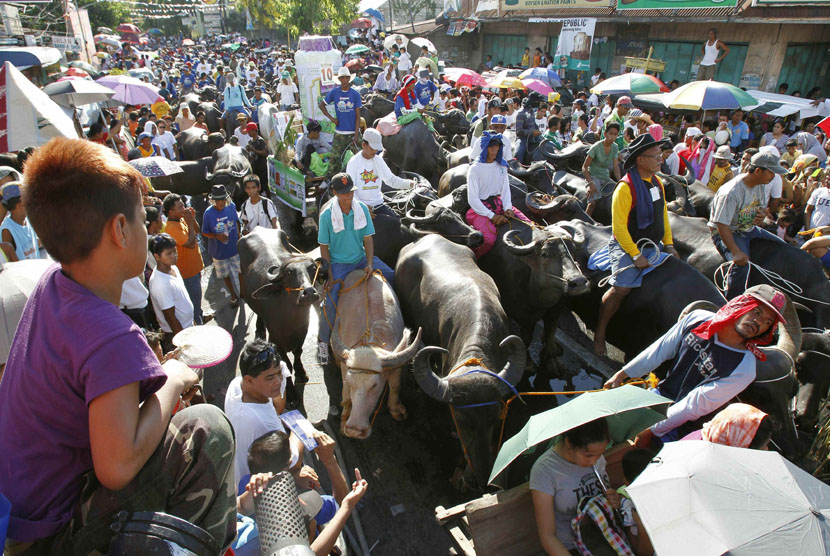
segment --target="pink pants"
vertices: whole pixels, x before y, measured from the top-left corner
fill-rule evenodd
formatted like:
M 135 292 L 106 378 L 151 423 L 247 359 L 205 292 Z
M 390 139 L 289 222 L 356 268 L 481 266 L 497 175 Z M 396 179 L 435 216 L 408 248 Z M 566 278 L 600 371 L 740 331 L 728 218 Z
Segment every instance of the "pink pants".
M 491 250 L 495 243 L 498 236 L 496 227 L 488 217 L 480 215 L 472 209 L 468 209 L 465 218 L 467 223 L 477 230 L 482 232 L 484 239 L 483 244 L 474 250 L 477 259 Z M 525 222 L 531 225 L 531 222 L 521 211 L 514 207 L 513 211 L 516 217 Z

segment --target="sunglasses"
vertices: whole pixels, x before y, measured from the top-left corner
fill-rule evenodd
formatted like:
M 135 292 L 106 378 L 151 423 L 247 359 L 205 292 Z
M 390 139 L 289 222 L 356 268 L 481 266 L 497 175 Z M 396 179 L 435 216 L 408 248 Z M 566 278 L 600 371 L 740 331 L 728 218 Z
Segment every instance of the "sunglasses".
M 271 367 L 273 362 L 276 360 L 276 351 L 274 347 L 269 347 L 260 352 L 252 359 L 251 370 L 266 369 Z

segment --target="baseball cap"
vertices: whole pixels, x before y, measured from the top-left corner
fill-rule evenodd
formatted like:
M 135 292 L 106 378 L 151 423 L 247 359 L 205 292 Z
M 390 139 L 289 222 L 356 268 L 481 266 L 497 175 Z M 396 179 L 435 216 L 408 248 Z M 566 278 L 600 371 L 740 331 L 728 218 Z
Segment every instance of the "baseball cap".
M 631 99 L 629 96 L 623 96 L 618 99 L 616 104 L 619 106 L 633 106 Z
M 335 192 L 342 194 L 356 190 L 352 180 L 348 174 L 344 172 L 339 173 L 334 175 L 331 180 L 331 185 Z
M 10 175 L 13 177 L 14 181 L 20 181 L 22 178 L 21 174 L 15 169 L 9 166 L 0 166 L 0 180 Z
M 246 125 L 245 130 L 247 132 L 248 132 L 252 130 L 256 131 L 258 128 L 257 124 L 253 122 L 250 122 Z
M 763 152 L 770 153 L 776 156 L 780 157 L 780 153 L 776 146 L 774 145 L 766 145 L 759 148 L 759 152 Z
M 363 140 L 367 142 L 372 149 L 379 152 L 383 149 L 382 138 L 380 133 L 377 129 L 371 128 L 367 128 L 363 135 Z
M 751 287 L 745 290 L 745 294 L 751 296 L 765 305 L 774 311 L 777 317 L 782 323 L 786 324 L 787 322 L 782 313 L 786 306 L 787 302 L 786 295 L 777 289 L 767 284 L 764 284 Z
M 490 123 L 491 126 L 496 125 L 507 125 L 507 122 L 506 117 L 500 114 L 499 114 L 492 116 Z
M 10 182 L 5 184 L 0 191 L 2 192 L 2 201 L 5 202 L 15 198 L 19 198 L 21 195 L 20 186 L 20 182 Z
M 494 98 L 490 100 L 489 100 L 487 104 L 488 108 L 500 108 L 502 103 L 501 102 L 499 98 Z
M 770 171 L 776 174 L 782 175 L 787 173 L 789 171 L 780 165 L 780 157 L 769 152 L 759 152 L 751 157 L 750 163 L 757 168 L 762 168 Z
M 236 120 L 240 120 L 247 119 L 248 117 L 247 115 L 243 113 L 239 113 L 236 117 Z

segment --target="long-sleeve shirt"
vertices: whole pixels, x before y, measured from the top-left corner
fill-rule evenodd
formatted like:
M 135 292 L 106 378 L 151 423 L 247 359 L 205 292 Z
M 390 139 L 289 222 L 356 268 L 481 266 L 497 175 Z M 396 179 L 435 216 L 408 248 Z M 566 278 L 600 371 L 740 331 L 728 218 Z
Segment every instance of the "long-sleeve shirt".
M 471 145 L 470 158 L 471 163 L 479 160 L 481 153 L 481 136 L 473 137 L 473 141 Z M 503 157 L 505 161 L 509 161 L 513 159 L 512 144 L 509 140 L 505 140 L 503 148 Z
M 496 214 L 483 204 L 481 200 L 497 195 L 501 196 L 504 211 L 512 209 L 511 194 L 507 168 L 495 162 L 489 163 L 483 163 L 479 161 L 472 164 L 468 169 L 467 193 L 468 203 L 475 213 L 491 218 Z
M 378 206 L 384 202 L 381 190 L 382 184 L 385 183 L 394 189 L 404 189 L 410 187 L 411 181 L 394 175 L 383 158 L 377 155 L 367 160 L 360 152 L 349 160 L 345 171 L 351 178 L 357 189 L 354 193 L 358 200 L 370 207 Z
M 384 92 L 395 92 L 399 87 L 399 83 L 393 71 L 391 77 L 387 78 L 387 73 L 382 71 L 379 75 L 373 87 L 374 90 Z
M 320 137 L 316 139 L 310 139 L 307 134 L 303 133 L 298 139 L 295 145 L 295 160 L 300 161 L 304 157 L 309 146 L 314 146 L 316 152 L 321 155 L 330 151 L 330 145 Z
M 632 198 L 630 188 L 625 182 L 619 182 L 612 196 L 612 231 L 613 235 L 624 251 L 633 258 L 639 257 L 640 253 L 628 230 L 628 223 L 629 215 L 632 209 Z M 664 233 L 662 243 L 666 246 L 673 245 L 673 240 L 667 212 L 666 202 L 663 206 Z M 643 180 L 650 186 L 651 180 Z M 648 198 L 645 202 L 652 202 Z M 653 217 L 658 218 L 658 214 Z
M 235 108 L 251 107 L 251 106 L 244 89 L 241 85 L 236 84 L 232 86 L 230 85 L 225 87 L 223 94 L 224 107 L 226 111 Z
M 399 96 L 395 96 L 395 104 L 394 111 L 397 118 L 399 118 L 403 115 L 408 112 L 416 109 L 422 107 L 419 103 L 417 98 L 412 92 L 410 95 L 410 108 L 406 109 L 403 97 Z
M 522 109 L 516 114 L 516 134 L 519 139 L 527 140 L 533 132 L 538 130 L 536 125 L 534 116 L 530 110 Z
M 668 408 L 666 419 L 655 424 L 652 429 L 655 435 L 661 436 L 687 422 L 696 420 L 721 408 L 753 382 L 756 376 L 756 364 L 754 355 L 749 351 L 734 349 L 719 342 L 716 335 L 713 349 L 721 349 L 739 353 L 744 351 L 745 355 L 741 361 L 728 376 L 703 381 Z M 677 356 L 686 336 L 685 331 L 713 317 L 713 312 L 697 310 L 691 312 L 672 327 L 663 335 L 621 369 L 630 377 L 635 378 L 644 376 L 665 362 Z M 683 372 L 681 368 L 671 372 Z

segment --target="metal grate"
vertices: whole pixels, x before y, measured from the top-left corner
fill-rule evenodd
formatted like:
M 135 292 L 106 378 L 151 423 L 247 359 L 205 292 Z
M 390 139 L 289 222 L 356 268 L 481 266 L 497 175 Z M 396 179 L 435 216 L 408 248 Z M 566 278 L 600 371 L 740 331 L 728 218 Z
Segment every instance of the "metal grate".
M 268 556 L 287 547 L 308 547 L 308 538 L 306 524 L 302 514 L 294 481 L 290 474 L 283 471 L 270 480 L 266 490 L 254 499 L 255 507 L 255 516 L 259 531 L 262 554 Z

